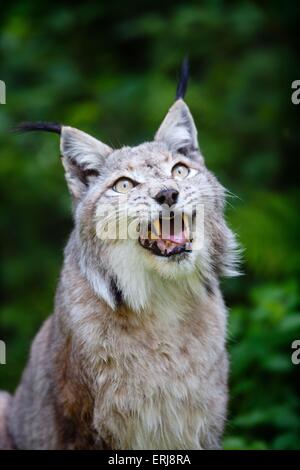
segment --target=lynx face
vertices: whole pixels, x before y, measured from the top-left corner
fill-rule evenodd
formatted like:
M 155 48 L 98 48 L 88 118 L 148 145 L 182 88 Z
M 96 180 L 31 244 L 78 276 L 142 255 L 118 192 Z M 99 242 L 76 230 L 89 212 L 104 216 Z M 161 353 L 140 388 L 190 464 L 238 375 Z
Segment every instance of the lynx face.
M 172 155 L 165 143 L 148 143 L 135 148 L 117 152 L 114 156 L 118 170 L 114 176 L 116 179 L 114 183 L 106 188 L 105 198 L 117 205 L 116 214 L 119 209 L 119 219 L 126 214 L 132 230 L 126 232 L 130 238 L 135 236 L 134 230 L 136 227 L 136 236 L 141 246 L 154 255 L 172 259 L 176 258 L 178 262 L 186 258 L 184 254 L 192 252 L 193 230 L 193 223 L 196 216 L 197 196 L 187 182 L 199 173 L 201 169 L 199 162 L 193 162 L 179 154 Z M 100 202 L 100 212 L 102 207 Z
M 89 224 L 89 231 L 96 230 L 96 238 L 109 249 L 121 243 L 127 243 L 140 254 L 141 260 L 149 267 L 175 276 L 183 262 L 185 272 L 194 268 L 201 242 L 197 239 L 196 217 L 202 217 L 201 209 L 213 211 L 222 206 L 223 190 L 213 177 L 206 171 L 200 156 L 193 160 L 176 152 L 172 153 L 164 142 L 146 143 L 133 148 L 120 149 L 108 156 L 101 176 L 94 182 L 94 186 L 85 196 L 77 213 L 83 213 L 83 221 L 78 220 L 79 225 Z M 91 218 L 92 227 L 85 217 L 85 207 L 91 205 L 95 208 Z M 199 230 L 203 229 L 200 218 Z
M 135 291 L 132 284 L 144 282 L 143 292 L 152 277 L 179 281 L 193 275 L 207 283 L 221 274 L 231 274 L 235 241 L 223 218 L 224 190 L 217 180 L 206 168 L 198 147 L 196 127 L 188 108 L 182 100 L 178 100 L 171 108 L 156 135 L 154 141 L 130 148 L 124 147 L 118 150 L 113 150 L 99 141 L 78 130 L 63 126 L 61 136 L 61 151 L 68 184 L 74 199 L 75 229 L 80 267 L 94 288 L 111 306 L 115 304 L 111 297 L 111 291 Z M 129 296 L 144 296 L 141 291 Z

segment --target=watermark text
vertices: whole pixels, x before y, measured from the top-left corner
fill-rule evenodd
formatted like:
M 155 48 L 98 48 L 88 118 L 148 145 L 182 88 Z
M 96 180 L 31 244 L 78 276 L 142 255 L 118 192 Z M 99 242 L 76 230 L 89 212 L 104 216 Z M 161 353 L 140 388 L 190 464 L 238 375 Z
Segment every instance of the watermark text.
M 4 341 L 0 340 L 0 365 L 5 365 L 6 363 L 6 345 Z
M 0 80 L 0 104 L 6 104 L 6 86 L 4 81 Z
M 300 340 L 294 340 L 291 346 L 295 351 L 292 354 L 291 359 L 293 364 L 295 365 L 299 365 L 300 363 Z

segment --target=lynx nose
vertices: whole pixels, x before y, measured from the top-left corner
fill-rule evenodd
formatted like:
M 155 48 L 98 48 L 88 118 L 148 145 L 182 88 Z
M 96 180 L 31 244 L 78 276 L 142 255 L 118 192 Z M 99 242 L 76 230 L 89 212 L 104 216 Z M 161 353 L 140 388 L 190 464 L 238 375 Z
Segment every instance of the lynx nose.
M 178 198 L 179 192 L 175 189 L 166 189 L 162 190 L 156 194 L 155 199 L 160 205 L 166 204 L 171 207 L 172 205 L 176 203 Z

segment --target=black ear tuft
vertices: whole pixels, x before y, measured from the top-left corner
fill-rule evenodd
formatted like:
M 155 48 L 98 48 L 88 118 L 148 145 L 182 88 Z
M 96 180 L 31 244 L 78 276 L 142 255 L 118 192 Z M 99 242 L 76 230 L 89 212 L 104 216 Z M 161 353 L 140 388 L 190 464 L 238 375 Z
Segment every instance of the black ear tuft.
M 184 97 L 186 93 L 188 83 L 189 75 L 189 62 L 188 57 L 185 57 L 182 63 L 180 76 L 176 92 L 176 100 L 180 99 L 184 99 Z
M 41 131 L 45 131 L 54 133 L 61 134 L 61 131 L 62 125 L 58 123 L 48 122 L 24 122 L 11 129 L 12 132 L 20 132 Z

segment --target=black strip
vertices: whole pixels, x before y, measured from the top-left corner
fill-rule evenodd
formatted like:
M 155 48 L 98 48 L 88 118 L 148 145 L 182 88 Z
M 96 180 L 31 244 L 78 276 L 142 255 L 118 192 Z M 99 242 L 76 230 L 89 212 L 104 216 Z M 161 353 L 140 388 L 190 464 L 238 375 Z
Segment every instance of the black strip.
M 61 134 L 62 125 L 58 123 L 50 122 L 45 122 L 40 121 L 36 122 L 24 122 L 11 129 L 13 133 L 14 132 L 22 132 L 41 131 L 45 131 L 54 133 Z
M 111 291 L 115 301 L 117 307 L 121 306 L 121 305 L 123 302 L 123 296 L 122 291 L 118 288 L 117 284 L 113 278 L 111 278 L 110 285 L 111 287 Z
M 179 81 L 177 86 L 176 95 L 176 100 L 180 99 L 184 99 L 186 92 L 188 83 L 189 75 L 189 64 L 188 57 L 185 57 L 182 63 L 181 71 Z
M 72 469 L 89 467 L 97 469 L 104 468 L 113 470 L 127 468 L 144 470 L 145 469 L 168 469 L 182 468 L 182 470 L 194 468 L 197 464 L 198 468 L 203 468 L 204 464 L 223 466 L 229 467 L 231 470 L 236 469 L 252 469 L 257 466 L 266 468 L 276 466 L 281 466 L 286 468 L 289 464 L 294 469 L 295 463 L 299 458 L 299 451 L 282 451 L 278 450 L 274 451 L 267 450 L 261 451 L 256 450 L 234 451 L 205 451 L 187 450 L 163 451 L 159 450 L 151 451 L 111 451 L 103 450 L 98 452 L 96 451 L 45 450 L 41 451 L 26 450 L 20 451 L 1 452 L 1 467 L 16 466 L 21 469 L 27 462 L 31 469 L 51 469 L 55 468 L 60 469 L 69 468 L 72 464 Z M 142 458 L 139 468 L 135 462 L 123 463 L 122 460 L 130 457 L 137 457 Z

